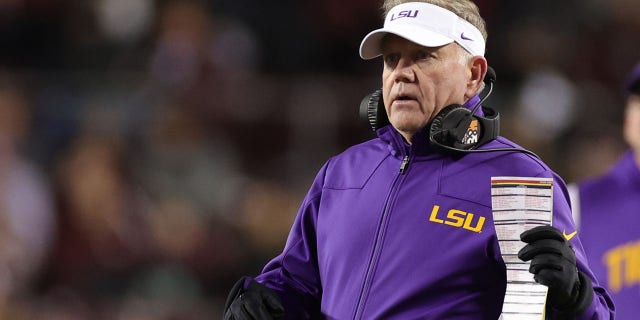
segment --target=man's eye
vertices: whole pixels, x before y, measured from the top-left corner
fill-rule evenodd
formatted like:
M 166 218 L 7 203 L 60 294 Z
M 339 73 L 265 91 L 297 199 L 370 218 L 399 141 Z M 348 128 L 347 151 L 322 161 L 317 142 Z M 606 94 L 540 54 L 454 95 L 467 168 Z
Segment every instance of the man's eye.
M 396 54 L 389 54 L 384 56 L 384 62 L 389 65 L 396 65 L 399 59 L 399 56 Z
M 416 58 L 418 60 L 423 60 L 432 58 L 432 55 L 428 52 L 424 52 L 422 51 L 417 53 Z

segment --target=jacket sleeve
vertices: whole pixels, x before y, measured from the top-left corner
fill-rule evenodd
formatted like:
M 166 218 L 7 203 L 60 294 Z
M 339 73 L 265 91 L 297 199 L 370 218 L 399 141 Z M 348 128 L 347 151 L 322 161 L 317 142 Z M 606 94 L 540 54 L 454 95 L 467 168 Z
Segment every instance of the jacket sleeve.
M 316 226 L 319 204 L 322 197 L 322 191 L 328 163 L 321 168 L 303 201 L 292 226 L 283 252 L 266 264 L 261 274 L 257 276 L 255 280 L 276 291 L 279 295 L 285 308 L 285 319 L 313 319 L 320 318 L 320 302 L 322 290 L 318 267 L 316 237 Z
M 593 300 L 589 307 L 583 314 L 579 316 L 578 320 L 595 319 L 614 319 L 614 305 L 609 295 L 604 287 L 600 286 L 589 266 L 587 260 L 583 247 L 580 241 L 580 236 L 577 232 L 572 238 L 571 234 L 577 230 L 576 226 L 572 217 L 569 194 L 566 186 L 563 180 L 558 176 L 554 174 L 553 213 L 553 220 L 552 225 L 563 233 L 567 237 L 571 237 L 569 240 L 574 249 L 576 256 L 578 270 L 590 278 L 593 286 Z M 546 319 L 559 319 L 551 309 Z

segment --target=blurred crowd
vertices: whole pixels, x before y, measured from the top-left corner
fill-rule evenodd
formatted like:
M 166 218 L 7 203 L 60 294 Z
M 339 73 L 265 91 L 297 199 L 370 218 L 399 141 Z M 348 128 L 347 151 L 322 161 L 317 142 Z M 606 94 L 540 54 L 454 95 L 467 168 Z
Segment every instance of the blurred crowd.
M 0 0 L 0 319 L 169 319 L 192 320 L 220 318 L 227 291 L 240 276 L 256 274 L 264 263 L 282 248 L 292 219 L 317 170 L 327 158 L 374 135 L 357 113 L 361 98 L 379 86 L 380 63 L 361 61 L 357 52 L 361 37 L 381 24 L 379 4 L 362 0 L 295 0 L 271 2 L 251 0 L 93 0 Z M 640 60 L 640 2 L 633 0 L 600 0 L 530 1 L 476 0 L 489 28 L 487 58 L 498 74 L 496 88 L 486 103 L 502 113 L 502 134 L 537 153 L 570 183 L 603 172 L 624 150 L 620 126 L 622 115 L 622 82 L 628 70 Z

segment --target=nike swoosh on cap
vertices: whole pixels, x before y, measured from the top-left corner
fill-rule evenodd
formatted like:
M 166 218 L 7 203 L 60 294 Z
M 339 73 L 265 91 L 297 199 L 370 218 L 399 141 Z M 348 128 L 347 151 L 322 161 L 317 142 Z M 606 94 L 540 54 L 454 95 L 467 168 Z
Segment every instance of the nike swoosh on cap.
M 468 37 L 463 33 L 465 32 L 461 33 L 460 37 L 462 38 L 460 39 L 467 40 L 473 41 L 473 39 Z

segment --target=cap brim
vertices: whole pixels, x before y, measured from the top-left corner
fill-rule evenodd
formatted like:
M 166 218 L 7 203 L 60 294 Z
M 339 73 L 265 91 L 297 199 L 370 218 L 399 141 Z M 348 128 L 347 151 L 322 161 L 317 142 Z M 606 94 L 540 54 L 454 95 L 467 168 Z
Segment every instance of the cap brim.
M 375 30 L 365 36 L 361 43 L 359 52 L 362 59 L 369 60 L 377 57 L 382 54 L 381 42 L 384 37 L 389 34 L 393 34 L 425 47 L 439 47 L 454 42 L 454 40 L 435 32 L 427 30 L 423 28 L 415 26 L 395 26 L 392 28 L 383 28 Z

